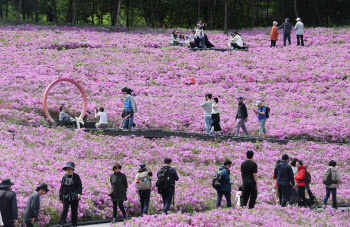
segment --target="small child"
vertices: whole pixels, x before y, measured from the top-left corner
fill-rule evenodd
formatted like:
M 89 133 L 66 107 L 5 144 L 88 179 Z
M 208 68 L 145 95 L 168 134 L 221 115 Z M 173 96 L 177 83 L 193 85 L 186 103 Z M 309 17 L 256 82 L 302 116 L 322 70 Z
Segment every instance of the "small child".
M 243 189 L 242 186 L 239 186 L 238 191 L 236 193 L 236 197 L 237 201 L 236 206 L 237 208 L 241 207 L 240 203 Z
M 191 33 L 188 38 L 189 38 L 189 42 L 192 49 L 193 48 L 195 47 L 195 30 L 192 30 Z

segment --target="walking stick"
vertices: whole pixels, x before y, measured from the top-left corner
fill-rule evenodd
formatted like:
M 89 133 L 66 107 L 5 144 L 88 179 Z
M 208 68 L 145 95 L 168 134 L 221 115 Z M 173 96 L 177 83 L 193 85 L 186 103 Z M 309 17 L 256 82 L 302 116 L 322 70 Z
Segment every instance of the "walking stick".
M 130 117 L 131 114 L 130 114 L 121 120 L 123 120 L 123 121 L 129 117 Z

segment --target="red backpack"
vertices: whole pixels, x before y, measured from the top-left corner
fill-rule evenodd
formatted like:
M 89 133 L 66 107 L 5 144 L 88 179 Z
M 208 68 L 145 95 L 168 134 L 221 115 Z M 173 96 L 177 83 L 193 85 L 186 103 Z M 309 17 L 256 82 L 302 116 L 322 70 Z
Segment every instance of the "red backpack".
M 303 181 L 305 184 L 310 184 L 311 182 L 311 175 L 306 169 L 305 171 L 305 177 Z

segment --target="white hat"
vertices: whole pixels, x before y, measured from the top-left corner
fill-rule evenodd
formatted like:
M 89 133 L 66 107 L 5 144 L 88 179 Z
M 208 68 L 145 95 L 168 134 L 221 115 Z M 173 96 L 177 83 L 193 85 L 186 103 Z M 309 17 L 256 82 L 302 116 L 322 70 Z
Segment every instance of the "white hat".
M 263 103 L 261 101 L 257 101 L 255 105 L 257 106 Z
M 295 20 L 300 21 L 301 19 L 299 17 Z

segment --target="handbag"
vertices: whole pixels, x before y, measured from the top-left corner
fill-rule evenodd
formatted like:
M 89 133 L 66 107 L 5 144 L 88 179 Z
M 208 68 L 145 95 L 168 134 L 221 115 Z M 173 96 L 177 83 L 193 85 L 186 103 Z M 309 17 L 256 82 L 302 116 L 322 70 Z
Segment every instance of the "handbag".
M 298 194 L 296 189 L 292 189 L 292 193 L 290 199 L 289 204 L 294 204 L 299 202 L 299 199 Z
M 115 197 L 116 193 L 116 191 L 117 191 L 115 187 L 113 186 L 110 190 L 108 194 L 108 196 L 112 197 L 111 198 Z

